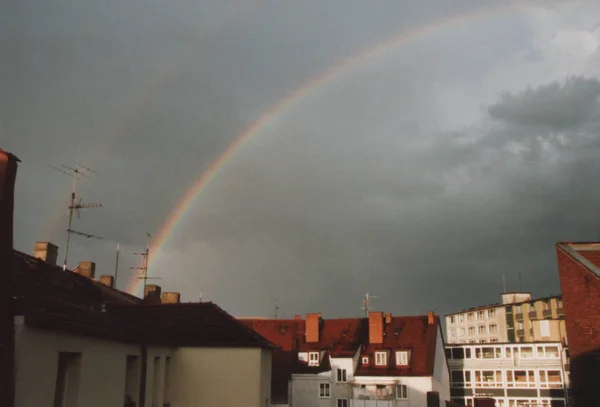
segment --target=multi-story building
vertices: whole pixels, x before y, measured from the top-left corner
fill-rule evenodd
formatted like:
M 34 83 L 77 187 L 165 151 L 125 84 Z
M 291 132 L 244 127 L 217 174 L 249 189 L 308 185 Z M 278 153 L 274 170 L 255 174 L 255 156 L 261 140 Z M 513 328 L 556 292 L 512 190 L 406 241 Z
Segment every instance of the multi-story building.
M 572 387 L 571 393 L 574 407 L 583 407 L 599 405 L 600 401 L 600 242 L 577 243 L 561 242 L 556 245 L 560 281 L 565 304 L 566 326 L 569 339 L 570 354 L 572 359 L 571 367 Z
M 334 319 L 323 319 L 320 314 L 307 314 L 305 320 L 298 316 L 292 320 L 242 319 L 244 323 L 278 347 L 273 354 L 273 366 L 272 399 L 274 404 L 295 407 L 396 407 L 445 406 L 450 397 L 449 386 L 449 373 L 444 351 L 439 319 L 432 312 L 425 316 L 409 317 L 392 317 L 390 313 L 370 312 L 368 318 Z
M 446 353 L 451 375 L 451 401 L 473 407 L 475 399 L 484 397 L 496 399 L 496 407 L 565 407 L 567 401 L 568 375 L 564 370 L 566 354 L 561 342 L 536 342 L 538 343 L 515 344 L 457 345 L 446 345 Z
M 547 341 L 566 341 L 566 333 L 561 295 L 531 300 L 531 293 L 503 293 L 501 304 L 494 304 L 468 309 L 457 313 L 446 315 L 446 334 L 448 344 L 469 343 L 513 343 Z

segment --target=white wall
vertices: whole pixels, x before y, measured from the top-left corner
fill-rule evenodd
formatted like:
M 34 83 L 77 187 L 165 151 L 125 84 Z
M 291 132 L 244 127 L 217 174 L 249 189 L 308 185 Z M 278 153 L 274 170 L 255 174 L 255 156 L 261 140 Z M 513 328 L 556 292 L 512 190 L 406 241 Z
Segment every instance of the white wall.
M 333 370 L 318 375 L 310 374 L 296 374 L 292 375 L 292 392 L 291 405 L 294 407 L 331 407 L 335 406 L 335 398 L 333 393 L 335 387 L 332 375 Z M 319 383 L 330 383 L 331 395 L 329 398 L 319 398 Z
M 330 361 L 332 368 L 332 379 L 333 383 L 332 388 L 332 396 L 336 399 L 340 398 L 343 399 L 352 399 L 352 387 L 351 383 L 354 378 L 354 358 L 350 357 L 351 358 L 331 358 Z M 347 373 L 347 382 L 338 382 L 337 379 L 338 369 L 346 369 Z
M 445 354 L 445 349 L 441 332 L 441 328 L 440 327 L 436 340 L 435 356 L 434 363 L 433 390 L 438 392 L 440 397 L 440 407 L 445 407 L 445 401 L 450 401 L 450 386 L 449 369 Z
M 127 355 L 141 355 L 139 346 L 46 330 L 32 328 L 21 323 L 17 328 L 16 344 L 18 349 L 16 356 L 16 407 L 53 407 L 58 365 L 59 352 L 76 352 L 81 353 L 80 369 L 78 375 L 79 386 L 76 396 L 77 405 L 88 407 L 122 407 L 125 395 L 125 376 Z M 170 349 L 156 349 L 153 353 L 161 356 L 163 360 L 170 353 Z
M 265 407 L 265 400 L 270 400 L 271 358 L 271 351 L 254 348 L 178 348 L 173 351 L 172 363 L 173 367 L 172 386 L 173 395 L 171 407 L 237 407 L 241 406 L 254 407 Z

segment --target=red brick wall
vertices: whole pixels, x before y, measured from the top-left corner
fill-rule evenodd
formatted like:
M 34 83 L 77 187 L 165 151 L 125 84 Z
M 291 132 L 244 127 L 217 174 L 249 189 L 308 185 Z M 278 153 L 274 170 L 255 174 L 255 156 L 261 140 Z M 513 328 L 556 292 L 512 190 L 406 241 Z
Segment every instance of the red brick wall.
M 319 341 L 320 316 L 317 312 L 312 314 L 306 314 L 306 343 L 318 343 Z
M 383 329 L 384 327 L 383 312 L 369 312 L 369 343 L 374 344 L 379 344 L 383 343 Z
M 557 245 L 557 257 L 560 281 L 561 285 L 569 351 L 571 358 L 571 381 L 572 389 L 571 396 L 574 407 L 583 407 L 600 405 L 600 278 L 590 271 Z M 595 257 L 589 252 L 585 252 L 586 258 Z

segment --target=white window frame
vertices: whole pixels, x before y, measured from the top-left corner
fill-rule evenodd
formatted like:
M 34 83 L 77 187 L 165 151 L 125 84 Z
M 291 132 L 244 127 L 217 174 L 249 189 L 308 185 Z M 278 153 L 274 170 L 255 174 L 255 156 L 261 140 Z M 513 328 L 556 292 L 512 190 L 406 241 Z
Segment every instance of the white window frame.
M 469 326 L 468 329 L 468 335 L 475 335 L 476 333 L 475 326 Z
M 556 345 L 538 345 L 537 344 L 536 349 L 537 358 L 544 359 L 559 359 L 560 357 L 560 348 Z M 547 348 L 552 348 L 556 349 L 555 357 L 551 355 Z M 542 349 L 540 352 L 540 348 Z
M 370 363 L 369 362 L 369 357 L 367 356 L 363 356 L 361 359 L 363 365 L 366 364 Z
M 347 369 L 338 367 L 336 370 L 337 370 L 337 382 L 344 383 L 348 381 L 347 378 Z
M 559 389 L 564 387 L 564 379 L 562 373 L 560 369 L 544 369 L 538 371 L 539 375 L 539 382 L 541 388 L 559 388 Z M 560 380 L 557 382 L 552 381 L 548 381 L 548 372 L 558 373 Z
M 386 366 L 388 365 L 387 360 L 388 356 L 388 352 L 386 351 L 376 351 L 375 354 L 375 365 L 378 366 Z
M 474 314 L 473 312 L 469 312 L 467 315 L 467 321 L 474 321 Z
M 320 399 L 327 398 L 325 399 L 331 398 L 331 384 L 328 382 L 320 382 L 318 386 L 318 394 Z
M 481 310 L 477 312 L 477 318 L 478 320 L 482 320 L 486 319 L 486 312 L 485 310 Z
M 450 316 L 449 318 L 449 322 L 450 324 L 454 324 L 455 322 L 455 316 Z
M 489 324 L 488 327 L 488 332 L 493 334 L 497 333 L 497 328 L 498 330 L 497 324 L 493 323 L 495 324 Z
M 492 308 L 488 310 L 488 317 L 490 318 L 494 318 L 496 314 L 496 309 Z
M 396 399 L 399 400 L 407 400 L 408 398 L 408 388 L 406 384 L 396 384 Z
M 478 326 L 477 330 L 478 334 L 486 334 L 486 326 L 484 325 L 478 325 Z
M 320 362 L 320 356 L 319 352 L 308 352 L 308 366 L 319 366 Z
M 406 350 L 401 350 L 403 351 L 396 351 L 396 365 L 399 366 L 408 366 L 409 364 L 410 355 L 410 351 Z

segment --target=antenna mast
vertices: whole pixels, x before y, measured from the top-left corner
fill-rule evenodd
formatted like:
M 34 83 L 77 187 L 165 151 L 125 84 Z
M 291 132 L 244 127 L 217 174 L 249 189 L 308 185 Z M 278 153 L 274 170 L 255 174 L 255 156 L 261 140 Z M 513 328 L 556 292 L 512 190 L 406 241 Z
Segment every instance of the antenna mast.
M 119 263 L 120 244 L 118 243 L 117 242 L 116 255 L 115 271 L 114 280 L 114 288 L 118 287 L 117 286 L 118 269 Z
M 370 307 L 371 303 L 371 300 L 374 298 L 378 298 L 377 296 L 373 296 L 368 293 L 367 292 L 363 300 L 363 307 L 360 309 L 363 309 L 365 312 L 365 317 L 368 318 L 368 314 L 369 312 L 372 308 Z
M 147 232 L 148 241 L 145 249 L 143 252 L 133 253 L 135 255 L 142 256 L 143 259 L 142 266 L 138 267 L 130 267 L 130 269 L 135 270 L 139 270 L 142 272 L 141 275 L 136 278 L 139 280 L 143 280 L 144 294 L 146 293 L 147 280 L 154 279 L 163 279 L 160 277 L 148 277 L 148 273 L 149 255 L 151 239 L 151 234 Z
M 83 165 L 77 159 L 74 167 L 70 167 L 65 165 L 61 165 L 62 168 L 50 165 L 50 167 L 67 175 L 72 176 L 73 180 L 71 196 L 70 195 L 68 226 L 66 230 L 67 232 L 67 237 L 65 249 L 65 256 L 63 264 L 63 270 L 66 270 L 68 258 L 69 247 L 72 233 L 89 238 L 102 239 L 102 237 L 91 234 L 80 232 L 72 229 L 73 215 L 76 215 L 78 219 L 82 219 L 79 210 L 82 209 L 102 207 L 102 204 L 98 203 L 84 204 L 82 197 L 78 197 L 76 193 L 77 180 L 81 177 L 91 179 L 88 173 L 99 175 L 97 172 Z
M 281 307 L 279 306 L 277 301 L 273 303 L 274 307 L 274 313 L 273 315 L 274 319 L 278 319 L 278 312 Z

